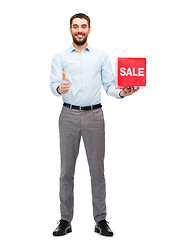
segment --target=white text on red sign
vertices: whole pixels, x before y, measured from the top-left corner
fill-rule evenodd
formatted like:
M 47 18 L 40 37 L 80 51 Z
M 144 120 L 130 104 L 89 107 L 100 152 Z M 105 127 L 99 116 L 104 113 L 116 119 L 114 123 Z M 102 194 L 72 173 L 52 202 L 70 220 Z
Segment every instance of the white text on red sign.
M 128 68 L 126 69 L 125 67 L 121 67 L 120 70 L 120 75 L 123 76 L 144 76 L 144 68 Z

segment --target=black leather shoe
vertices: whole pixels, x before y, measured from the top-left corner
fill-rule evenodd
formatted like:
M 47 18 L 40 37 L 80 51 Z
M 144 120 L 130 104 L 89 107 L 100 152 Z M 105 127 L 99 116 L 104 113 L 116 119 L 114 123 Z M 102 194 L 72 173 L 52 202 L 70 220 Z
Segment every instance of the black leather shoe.
M 68 233 L 72 232 L 71 224 L 67 221 L 65 220 L 60 220 L 59 223 L 58 227 L 54 230 L 53 235 L 54 236 L 59 236 L 66 235 Z
M 106 220 L 102 220 L 98 222 L 95 227 L 95 232 L 96 232 L 104 236 L 113 236 L 114 234 L 108 225 L 108 222 Z

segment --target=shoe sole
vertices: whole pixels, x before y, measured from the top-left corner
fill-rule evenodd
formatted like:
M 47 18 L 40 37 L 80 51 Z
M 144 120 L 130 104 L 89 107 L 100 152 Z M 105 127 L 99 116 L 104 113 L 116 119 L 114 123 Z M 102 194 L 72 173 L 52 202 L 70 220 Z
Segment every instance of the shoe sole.
M 99 228 L 95 227 L 95 232 L 100 234 L 101 235 L 111 237 L 114 235 L 113 233 L 109 235 L 108 234 L 106 235 L 101 232 Z
M 67 229 L 65 233 L 61 234 L 59 234 L 53 233 L 53 236 L 62 236 L 68 234 L 66 233 L 71 233 L 72 231 L 71 227 Z

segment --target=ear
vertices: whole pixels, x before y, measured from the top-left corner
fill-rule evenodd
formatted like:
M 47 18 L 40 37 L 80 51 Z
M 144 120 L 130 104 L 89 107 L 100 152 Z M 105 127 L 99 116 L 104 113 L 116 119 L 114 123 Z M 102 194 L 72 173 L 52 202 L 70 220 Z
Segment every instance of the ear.
M 89 29 L 89 34 L 91 31 L 91 26 Z
M 73 31 L 71 30 L 73 29 L 69 28 L 70 33 Z

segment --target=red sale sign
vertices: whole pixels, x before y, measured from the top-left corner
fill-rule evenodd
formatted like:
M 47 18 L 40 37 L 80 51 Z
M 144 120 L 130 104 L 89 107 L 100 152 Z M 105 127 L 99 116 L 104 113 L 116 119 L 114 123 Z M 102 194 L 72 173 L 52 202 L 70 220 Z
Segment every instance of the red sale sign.
M 116 86 L 117 88 L 126 87 L 143 86 L 146 86 L 146 58 L 118 58 L 116 62 Z

